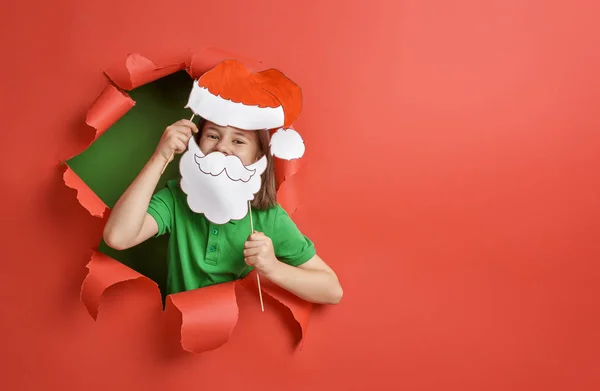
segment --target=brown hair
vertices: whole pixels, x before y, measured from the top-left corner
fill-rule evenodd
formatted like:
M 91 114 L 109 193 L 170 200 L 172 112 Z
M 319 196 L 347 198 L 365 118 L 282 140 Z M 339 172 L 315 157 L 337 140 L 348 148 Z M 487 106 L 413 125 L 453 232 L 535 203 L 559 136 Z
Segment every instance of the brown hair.
M 276 186 L 275 163 L 272 155 L 270 152 L 270 134 L 269 130 L 254 130 L 259 143 L 259 149 L 256 157 L 256 161 L 264 155 L 267 157 L 267 166 L 261 177 L 261 188 L 255 195 L 251 203 L 252 208 L 265 210 L 274 206 L 277 202 L 276 198 L 277 194 Z M 198 127 L 199 131 L 195 138 L 197 143 L 199 145 L 202 132 L 207 121 L 204 118 L 200 117 L 197 127 Z

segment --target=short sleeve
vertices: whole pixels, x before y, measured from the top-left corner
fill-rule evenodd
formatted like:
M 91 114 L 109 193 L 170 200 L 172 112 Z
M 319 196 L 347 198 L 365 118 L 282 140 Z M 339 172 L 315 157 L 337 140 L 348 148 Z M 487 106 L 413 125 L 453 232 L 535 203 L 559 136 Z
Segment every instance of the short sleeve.
M 279 260 L 293 266 L 298 266 L 306 262 L 316 255 L 315 247 L 313 242 L 303 234 L 299 230 L 296 225 L 285 210 L 278 206 L 278 210 L 276 214 L 276 219 L 274 225 L 274 234 L 271 238 L 276 256 Z
M 150 201 L 147 212 L 154 218 L 158 226 L 158 231 L 156 237 L 171 232 L 174 210 L 174 199 L 170 187 L 165 187 L 153 195 Z

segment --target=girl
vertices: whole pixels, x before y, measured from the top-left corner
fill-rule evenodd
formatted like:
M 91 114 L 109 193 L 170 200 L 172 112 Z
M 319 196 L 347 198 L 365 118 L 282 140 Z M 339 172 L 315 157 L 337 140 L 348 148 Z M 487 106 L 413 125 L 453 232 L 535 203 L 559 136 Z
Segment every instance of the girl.
M 198 127 L 191 121 L 183 119 L 167 127 L 154 153 L 142 170 L 115 205 L 106 224 L 103 237 L 107 245 L 118 250 L 130 248 L 152 237 L 169 233 L 167 295 L 242 278 L 254 268 L 262 276 L 303 299 L 314 303 L 337 304 L 342 298 L 342 288 L 335 273 L 316 253 L 313 243 L 301 233 L 283 208 L 276 203 L 274 166 L 269 148 L 269 132 L 243 130 L 229 126 L 219 126 L 202 118 Z M 169 181 L 166 187 L 153 195 L 163 168 L 175 153 L 185 152 L 190 137 L 194 137 L 204 155 L 215 151 L 235 155 L 247 166 L 266 155 L 268 161 L 267 168 L 263 174 L 261 188 L 253 200 L 251 211 L 244 219 L 216 225 L 207 220 L 205 216 L 191 211 L 186 202 L 186 194 L 181 190 L 178 180 Z M 249 235 L 250 213 L 254 222 L 255 232 Z

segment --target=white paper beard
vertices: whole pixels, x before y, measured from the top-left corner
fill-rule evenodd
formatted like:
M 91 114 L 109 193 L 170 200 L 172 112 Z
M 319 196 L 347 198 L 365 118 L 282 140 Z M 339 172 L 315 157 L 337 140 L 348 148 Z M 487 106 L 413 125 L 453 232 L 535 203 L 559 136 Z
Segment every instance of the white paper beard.
M 250 166 L 244 166 L 238 157 L 231 155 L 227 156 L 219 152 L 213 152 L 205 156 L 192 137 L 188 143 L 188 148 L 180 160 L 181 188 L 187 195 L 187 204 L 193 212 L 205 214 L 206 218 L 215 224 L 224 224 L 231 220 L 241 220 L 248 212 L 248 201 L 253 200 L 256 193 L 261 189 L 261 174 L 265 171 L 267 163 L 266 155 Z

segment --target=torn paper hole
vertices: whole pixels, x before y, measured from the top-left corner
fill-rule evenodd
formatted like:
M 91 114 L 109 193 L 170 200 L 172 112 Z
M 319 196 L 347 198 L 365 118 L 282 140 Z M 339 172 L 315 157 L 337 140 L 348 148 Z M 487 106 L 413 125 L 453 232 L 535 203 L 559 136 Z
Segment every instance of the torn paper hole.
M 110 69 L 106 73 L 117 87 L 109 85 L 105 88 L 88 111 L 86 122 L 97 130 L 93 145 L 100 141 L 107 141 L 108 133 L 103 132 L 118 125 L 127 112 L 130 119 L 133 111 L 150 111 L 144 115 L 156 116 L 165 103 L 173 101 L 172 97 L 164 102 L 151 104 L 137 99 L 133 99 L 119 90 L 137 90 L 144 85 L 152 86 L 153 82 L 160 82 L 186 66 L 193 64 L 193 53 L 185 62 L 153 62 L 140 55 L 133 55 L 128 57 L 123 67 Z M 207 292 L 201 289 L 168 296 L 165 316 L 176 314 L 181 317 L 181 345 L 187 351 L 199 352 L 214 349 L 227 341 L 237 321 L 237 306 L 233 285 L 247 281 L 247 276 L 244 280 L 227 283 L 221 286 L 211 286 Z M 119 284 L 129 284 L 135 282 L 136 289 L 147 289 L 150 294 L 155 294 L 157 287 L 156 282 L 122 263 L 118 256 L 109 256 L 97 250 L 88 264 L 88 274 L 82 286 L 81 299 L 92 317 L 96 318 L 102 296 L 109 287 Z M 115 198 L 109 199 L 110 195 L 105 190 L 106 183 L 112 184 L 127 183 L 130 178 L 117 180 L 122 170 L 113 174 L 108 182 L 96 183 L 91 187 L 89 171 L 81 177 L 75 166 L 69 166 L 63 177 L 66 185 L 77 190 L 77 199 L 93 216 L 102 217 L 108 205 L 112 205 Z M 304 336 L 306 330 L 311 304 L 296 297 L 287 297 L 269 287 L 267 282 L 265 293 L 271 295 L 290 310 L 300 325 Z M 199 321 L 212 318 L 198 315 L 207 312 L 217 314 L 214 303 L 221 303 L 219 307 L 222 322 L 207 339 L 205 330 L 210 326 Z M 279 184 L 286 182 L 299 166 L 290 165 L 296 169 L 285 170 L 283 176 L 279 176 Z M 133 140 L 138 151 L 143 151 L 143 146 L 138 138 Z M 102 189 L 103 198 L 99 197 L 91 188 Z M 174 122 L 166 111 L 163 118 L 169 123 Z M 98 161 L 94 167 L 103 168 L 103 161 Z M 115 155 L 115 151 L 110 149 L 106 155 Z M 195 68 L 199 69 L 201 62 L 196 61 Z M 182 112 L 190 113 L 183 109 L 184 103 L 180 105 Z M 145 258 L 143 262 L 151 262 L 151 258 Z M 121 194 L 124 187 L 114 193 Z M 106 175 L 97 175 L 98 178 L 106 178 Z M 218 56 L 209 61 L 221 61 L 225 59 L 215 60 Z M 187 118 L 187 114 L 181 116 L 176 118 Z M 290 205 L 292 211 L 298 206 Z M 188 67 L 187 74 L 193 74 Z M 292 162 L 284 161 L 284 165 Z M 193 302 L 186 299 L 194 298 Z M 165 129 L 159 129 L 160 134 Z M 146 136 L 151 137 L 147 131 Z

